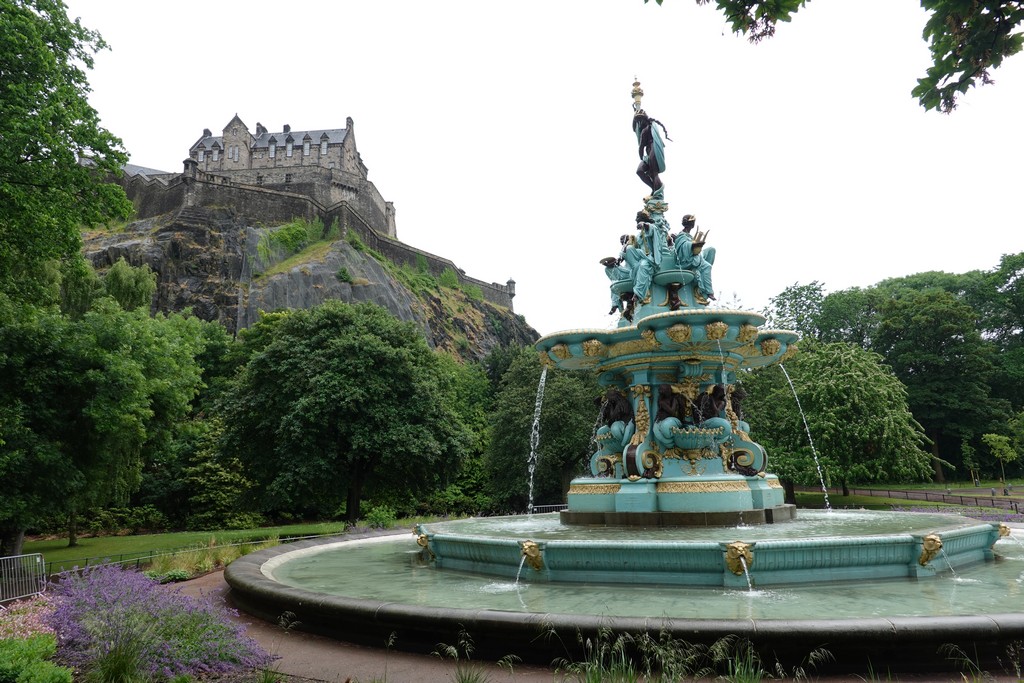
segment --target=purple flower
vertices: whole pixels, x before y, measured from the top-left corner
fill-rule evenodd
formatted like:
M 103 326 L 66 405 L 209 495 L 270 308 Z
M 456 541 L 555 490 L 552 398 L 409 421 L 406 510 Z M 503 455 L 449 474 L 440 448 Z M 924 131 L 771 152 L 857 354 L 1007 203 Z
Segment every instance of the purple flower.
M 138 572 L 127 570 L 115 565 L 88 568 L 79 574 L 69 574 L 54 590 L 52 599 L 56 607 L 48 620 L 58 639 L 58 659 L 63 663 L 84 670 L 96 667 L 114 657 L 134 657 L 139 670 L 157 681 L 185 674 L 224 673 L 267 667 L 272 659 L 256 642 L 244 635 L 244 626 L 230 619 L 231 612 L 225 608 L 160 587 L 158 582 Z

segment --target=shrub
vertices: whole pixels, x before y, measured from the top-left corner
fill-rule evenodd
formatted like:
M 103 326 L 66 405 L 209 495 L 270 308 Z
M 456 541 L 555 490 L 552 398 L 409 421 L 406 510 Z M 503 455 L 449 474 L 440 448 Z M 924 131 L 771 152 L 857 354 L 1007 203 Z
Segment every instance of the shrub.
M 370 508 L 366 515 L 365 521 L 371 528 L 388 529 L 394 527 L 397 521 L 396 511 L 388 505 L 378 505 Z
M 346 267 L 341 267 L 336 273 L 336 277 L 340 282 L 347 283 L 351 283 L 353 278 Z
M 438 281 L 441 286 L 451 289 L 458 289 L 460 285 L 460 281 L 457 273 L 450 268 L 445 268 L 438 278 Z
M 41 634 L 24 639 L 0 640 L 0 683 L 72 683 L 72 669 L 59 666 L 47 660 L 55 654 L 57 640 L 52 634 Z
M 244 635 L 244 627 L 231 621 L 229 610 L 157 586 L 157 582 L 140 573 L 126 570 L 114 565 L 91 567 L 80 574 L 66 576 L 54 591 L 53 598 L 56 608 L 49 620 L 58 638 L 57 661 L 84 671 L 87 677 L 124 680 L 143 678 L 162 680 L 174 677 L 229 673 L 266 667 L 272 659 L 257 643 Z

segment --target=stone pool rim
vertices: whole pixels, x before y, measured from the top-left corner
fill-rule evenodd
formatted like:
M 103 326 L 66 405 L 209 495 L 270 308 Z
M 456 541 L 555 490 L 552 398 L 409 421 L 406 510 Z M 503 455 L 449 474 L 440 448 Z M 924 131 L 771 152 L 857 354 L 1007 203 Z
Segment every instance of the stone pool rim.
M 687 642 L 708 644 L 732 634 L 752 642 L 769 664 L 777 660 L 787 666 L 798 666 L 815 648 L 826 648 L 836 661 L 814 670 L 818 673 L 862 673 L 866 671 L 919 672 L 956 670 L 956 665 L 938 652 L 945 644 L 957 644 L 978 666 L 996 667 L 1013 641 L 1024 641 L 1024 613 L 984 614 L 963 616 L 832 619 L 716 619 L 624 617 L 434 607 L 325 594 L 284 585 L 262 573 L 266 561 L 302 550 L 384 536 L 409 535 L 411 530 L 356 533 L 292 542 L 253 552 L 232 562 L 224 571 L 231 602 L 242 611 L 276 624 L 284 613 L 291 613 L 298 629 L 364 645 L 382 647 L 393 633 L 395 650 L 430 653 L 441 643 L 457 643 L 462 630 L 472 635 L 477 657 L 494 660 L 513 653 L 525 662 L 549 666 L 556 657 L 580 656 L 577 636 L 595 638 L 600 631 L 666 634 Z M 546 639 L 539 637 L 548 628 L 559 637 Z

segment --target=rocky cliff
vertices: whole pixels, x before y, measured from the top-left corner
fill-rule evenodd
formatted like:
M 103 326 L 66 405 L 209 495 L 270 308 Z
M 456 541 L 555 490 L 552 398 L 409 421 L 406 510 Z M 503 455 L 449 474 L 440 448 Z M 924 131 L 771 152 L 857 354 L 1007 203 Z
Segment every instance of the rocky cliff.
M 252 325 L 263 310 L 310 308 L 330 299 L 379 304 L 400 320 L 417 323 L 431 347 L 450 351 L 468 359 L 481 359 L 495 347 L 506 344 L 531 345 L 539 336 L 521 317 L 476 295 L 469 289 L 441 286 L 435 277 L 398 267 L 363 246 L 358 240 L 339 235 L 337 239 L 317 242 L 293 254 L 270 255 L 259 247 L 276 228 L 252 225 L 229 209 L 189 208 L 129 224 L 123 231 L 94 231 L 85 235 L 85 254 L 99 271 L 108 267 L 122 257 L 133 266 L 148 264 L 157 275 L 157 289 L 152 306 L 155 311 L 180 311 L 189 307 L 201 319 L 221 322 L 232 333 Z

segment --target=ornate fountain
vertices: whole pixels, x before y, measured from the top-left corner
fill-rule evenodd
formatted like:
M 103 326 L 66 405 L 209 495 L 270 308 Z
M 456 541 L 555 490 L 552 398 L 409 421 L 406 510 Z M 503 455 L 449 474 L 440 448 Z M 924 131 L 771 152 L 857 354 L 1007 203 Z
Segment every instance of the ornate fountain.
M 471 634 L 480 654 L 497 658 L 512 653 L 531 661 L 550 662 L 555 652 L 542 643 L 571 643 L 606 632 L 659 633 L 691 642 L 713 642 L 727 635 L 749 639 L 763 655 L 795 663 L 822 645 L 835 656 L 834 671 L 860 673 L 883 664 L 890 671 L 944 670 L 935 653 L 940 645 L 955 642 L 984 662 L 996 662 L 1010 644 L 1024 639 L 1024 615 L 1019 610 L 1021 543 L 1007 527 L 946 514 L 804 511 L 797 517 L 743 417 L 739 371 L 780 363 L 796 352 L 796 333 L 762 328 L 766 320 L 758 313 L 717 308 L 710 277 L 716 254 L 693 216 L 683 216 L 681 231 L 671 234 L 660 176 L 665 167 L 661 124 L 642 111 L 640 83 L 633 83 L 633 123 L 641 159 L 637 173 L 649 188 L 633 230 L 619 238 L 618 255 L 600 259 L 609 278 L 611 313 L 620 315 L 615 329 L 576 329 L 545 336 L 535 346 L 548 367 L 594 371 L 605 389 L 595 452 L 591 454 L 588 474 L 571 481 L 567 510 L 559 514 L 456 520 L 417 525 L 413 538 L 316 539 L 259 551 L 231 563 L 225 574 L 237 606 L 272 621 L 288 611 L 307 629 L 370 644 L 396 639 L 402 649 L 426 649 Z M 1003 543 L 1002 562 L 988 563 L 1001 536 L 1018 545 Z M 962 585 L 952 580 L 954 569 L 973 574 Z
M 760 328 L 766 320 L 759 313 L 715 308 L 710 275 L 717 250 L 706 246 L 707 233 L 699 229 L 692 215 L 683 216 L 681 229 L 672 235 L 666 215 L 669 209 L 660 175 L 665 168 L 661 124 L 642 109 L 640 83 L 633 83 L 633 123 L 641 160 L 637 173 L 650 189 L 636 217 L 636 229 L 619 237 L 619 256 L 601 259 L 610 282 L 611 313 L 620 315 L 616 329 L 578 329 L 547 335 L 536 343 L 543 364 L 562 369 L 594 371 L 606 390 L 597 437 L 599 447 L 590 460 L 590 475 L 573 480 L 568 496 L 569 509 L 561 515 L 565 524 L 709 525 L 768 523 L 791 519 L 794 507 L 784 504 L 783 489 L 776 476 L 768 473 L 765 449 L 749 437 L 750 426 L 743 420 L 741 402 L 744 390 L 735 383 L 738 371 L 780 363 L 796 353 L 796 332 Z
M 787 584 L 926 576 L 990 558 L 1000 531 L 994 524 L 968 523 L 951 516 L 925 529 L 895 529 L 868 535 L 821 534 L 797 539 L 787 534 L 753 534 L 736 529 L 795 520 L 795 506 L 784 503 L 784 490 L 777 477 L 769 472 L 766 450 L 750 438 L 751 427 L 743 418 L 738 372 L 781 363 L 796 353 L 796 332 L 762 328 L 766 318 L 755 312 L 715 308 L 711 274 L 716 254 L 691 214 L 684 215 L 679 232 L 670 231 L 661 173 L 666 169 L 661 123 L 642 110 L 640 83 L 633 83 L 633 124 L 641 161 L 636 173 L 650 189 L 636 217 L 635 230 L 619 237 L 619 254 L 600 259 L 610 281 L 611 314 L 620 315 L 615 329 L 575 329 L 547 335 L 535 343 L 542 362 L 548 367 L 595 372 L 605 391 L 588 475 L 574 478 L 567 493 L 568 509 L 560 513 L 559 525 L 579 529 L 570 539 L 538 528 L 532 538 L 517 538 L 491 530 L 486 534 L 460 533 L 461 523 L 420 525 L 417 536 L 435 567 L 501 576 L 519 576 L 525 563 L 531 581 L 629 583 L 637 581 L 665 585 L 748 587 Z M 718 529 L 696 540 L 677 531 L 653 540 L 594 531 L 621 528 Z

